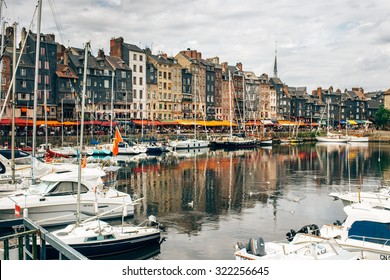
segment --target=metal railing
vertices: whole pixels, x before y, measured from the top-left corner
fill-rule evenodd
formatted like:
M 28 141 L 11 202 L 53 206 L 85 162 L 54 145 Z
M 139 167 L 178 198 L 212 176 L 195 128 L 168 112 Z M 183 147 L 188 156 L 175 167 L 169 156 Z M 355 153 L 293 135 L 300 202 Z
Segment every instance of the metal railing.
M 58 254 L 58 259 L 81 260 L 86 260 L 87 258 L 74 249 L 57 238 L 45 229 L 35 224 L 28 218 L 23 219 L 5 220 L 0 222 L 0 231 L 3 233 L 8 232 L 8 234 L 0 237 L 0 242 L 2 246 L 1 251 L 2 255 L 0 259 L 7 260 L 13 259 L 24 260 L 46 260 L 46 248 L 47 242 Z

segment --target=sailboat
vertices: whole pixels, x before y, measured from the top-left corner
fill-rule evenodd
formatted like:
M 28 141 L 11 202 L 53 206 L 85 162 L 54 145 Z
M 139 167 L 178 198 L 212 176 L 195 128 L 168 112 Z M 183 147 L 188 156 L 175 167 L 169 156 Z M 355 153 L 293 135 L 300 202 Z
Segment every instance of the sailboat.
M 233 130 L 232 125 L 233 119 L 232 112 L 233 112 L 231 96 L 231 85 L 230 70 L 229 73 L 229 95 L 230 103 L 229 101 L 230 109 L 230 136 L 224 142 L 224 148 L 227 149 L 232 149 L 249 148 L 253 148 L 257 146 L 257 139 L 253 138 L 248 138 L 240 136 L 237 136 L 233 135 Z
M 109 213 L 115 209 L 109 210 L 87 220 L 81 221 L 81 177 L 84 172 L 82 164 L 81 157 L 79 157 L 78 182 L 77 200 L 76 223 L 69 225 L 64 228 L 52 232 L 52 234 L 62 241 L 75 249 L 88 258 L 99 258 L 119 254 L 141 248 L 146 246 L 159 244 L 161 235 L 158 223 L 154 216 L 150 216 L 148 220 L 149 224 L 142 223 L 138 226 L 128 225 L 124 225 L 124 217 L 128 215 L 127 206 L 133 206 L 133 202 L 123 204 L 118 206 L 116 209 L 123 209 L 122 221 L 122 225 L 110 225 L 109 223 L 101 221 L 100 218 Z M 84 110 L 86 86 L 87 64 L 87 57 L 90 44 L 91 43 L 87 42 L 85 48 L 83 92 L 81 118 L 81 131 L 83 131 L 84 119 Z M 113 154 L 118 155 L 118 143 L 122 141 L 121 137 L 117 130 L 113 142 Z M 46 247 L 47 258 L 51 258 L 56 257 L 54 250 L 50 245 Z M 83 133 L 80 134 L 80 151 L 83 144 Z
M 194 105 L 194 137 L 190 139 L 172 141 L 169 143 L 172 148 L 177 150 L 178 149 L 199 149 L 207 147 L 211 144 L 208 140 L 202 140 L 197 138 L 197 123 L 196 119 L 197 113 L 197 109 L 196 111 L 197 106 L 196 99 L 197 99 L 196 90 L 196 77 L 195 75 L 194 97 L 193 101 Z
M 318 142 L 340 143 L 346 143 L 348 142 L 350 138 L 347 136 L 337 133 L 332 133 L 330 132 L 329 117 L 329 101 L 328 99 L 327 106 L 327 133 L 325 136 L 321 136 L 317 135 L 315 137 Z M 317 132 L 318 134 L 318 129 Z

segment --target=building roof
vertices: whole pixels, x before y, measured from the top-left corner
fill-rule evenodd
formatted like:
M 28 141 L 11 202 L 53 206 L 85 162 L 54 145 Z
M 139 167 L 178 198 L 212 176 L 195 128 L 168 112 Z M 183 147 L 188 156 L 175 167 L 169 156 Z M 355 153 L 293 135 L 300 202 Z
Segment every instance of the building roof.
M 146 52 L 137 46 L 132 44 L 127 43 L 123 43 L 123 46 L 129 50 L 132 51 L 137 52 L 144 53 Z
M 56 74 L 59 78 L 63 78 L 78 79 L 78 77 L 74 71 L 67 65 L 61 64 L 57 64 L 57 69 Z
M 131 69 L 121 58 L 113 56 L 105 56 L 105 58 L 108 62 L 112 68 L 122 70 L 131 70 Z
M 283 85 L 283 82 L 279 79 L 281 78 L 275 77 L 271 77 L 269 80 L 274 82 L 274 84 L 278 84 Z
M 379 109 L 379 108 L 383 103 L 376 100 L 368 100 L 367 103 L 367 108 L 374 109 Z

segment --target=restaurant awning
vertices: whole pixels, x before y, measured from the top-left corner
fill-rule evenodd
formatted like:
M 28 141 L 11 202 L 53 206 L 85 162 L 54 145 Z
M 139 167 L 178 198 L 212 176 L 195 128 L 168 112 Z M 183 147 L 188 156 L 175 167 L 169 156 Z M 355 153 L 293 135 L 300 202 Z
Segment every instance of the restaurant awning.
M 160 125 L 176 125 L 178 124 L 176 120 L 163 120 L 158 122 L 160 122 Z
M 111 122 L 109 121 L 105 121 L 101 123 L 101 126 L 111 126 Z M 112 122 L 112 126 L 115 127 L 113 126 L 117 126 L 117 122 L 113 121 L 115 122 Z
M 22 107 L 20 108 L 22 113 L 27 113 L 28 110 L 27 107 Z
M 256 121 L 250 121 L 246 122 L 246 124 L 244 125 L 249 126 L 261 126 L 263 125 L 262 121 L 258 121 L 260 120 Z
M 47 121 L 41 120 L 37 121 L 36 120 L 36 125 L 38 126 L 42 125 L 46 125 L 47 122 L 47 127 L 48 126 L 61 126 L 61 123 L 57 121 L 51 120 L 50 120 L 46 122 Z
M 358 123 L 354 120 L 347 120 L 347 122 L 351 125 L 357 125 Z
M 102 125 L 103 122 L 98 120 L 94 120 L 90 121 L 84 121 L 84 125 Z
M 78 122 L 66 121 L 62 123 L 62 125 L 69 126 L 74 125 L 78 125 L 79 123 Z
M 278 124 L 282 126 L 295 126 L 299 123 L 296 122 L 292 122 L 287 120 L 278 120 Z
M 31 126 L 32 124 L 32 120 L 27 119 L 15 118 L 15 125 L 18 126 Z M 8 119 L 1 119 L 0 121 L 0 125 L 6 126 L 11 125 L 12 125 L 12 119 L 10 118 Z

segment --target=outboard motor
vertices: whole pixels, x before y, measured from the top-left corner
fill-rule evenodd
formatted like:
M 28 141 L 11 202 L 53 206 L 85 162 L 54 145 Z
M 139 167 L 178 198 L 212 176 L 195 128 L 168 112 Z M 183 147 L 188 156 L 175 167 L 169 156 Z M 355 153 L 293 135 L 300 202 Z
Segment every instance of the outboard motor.
M 320 231 L 318 226 L 315 224 L 309 224 L 311 225 L 306 225 L 296 232 L 295 230 L 291 229 L 286 235 L 287 240 L 290 242 L 291 242 L 296 234 L 299 233 L 311 234 L 312 235 L 318 236 L 320 235 Z
M 292 229 L 286 234 L 287 241 L 288 240 L 290 242 L 291 242 L 296 234 L 296 231 Z
M 340 226 L 342 225 L 342 222 L 340 220 L 336 220 L 333 224 L 333 225 Z
M 265 244 L 263 238 L 260 237 L 256 239 L 254 238 L 250 238 L 246 248 L 247 252 L 257 256 L 262 256 L 266 255 L 265 250 Z
M 304 226 L 296 233 L 300 233 L 311 234 L 317 236 L 321 235 L 320 234 L 319 227 L 315 224 L 312 224 Z

